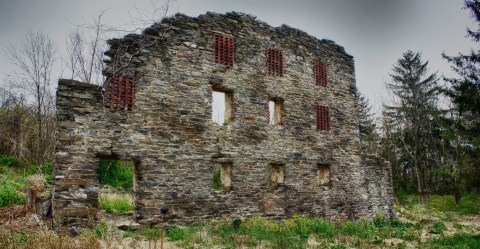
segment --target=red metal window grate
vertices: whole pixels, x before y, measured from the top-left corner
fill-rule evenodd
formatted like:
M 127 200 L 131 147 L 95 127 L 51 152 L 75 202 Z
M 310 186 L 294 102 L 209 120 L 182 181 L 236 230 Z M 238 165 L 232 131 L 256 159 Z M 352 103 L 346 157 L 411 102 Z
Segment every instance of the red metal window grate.
M 214 44 L 214 57 L 215 63 L 221 64 L 229 66 L 233 66 L 234 62 L 235 53 L 235 49 L 234 38 L 222 34 L 216 33 L 213 34 Z
M 327 74 L 328 68 L 327 64 L 317 61 L 316 63 L 315 61 L 314 70 L 316 86 L 317 85 L 326 87 L 328 84 L 328 78 Z
M 270 48 L 267 51 L 267 62 L 268 74 L 270 75 L 279 76 L 283 76 L 284 72 L 284 61 L 283 52 Z
M 316 129 L 319 130 L 330 130 L 330 122 L 329 111 L 329 107 L 327 106 L 316 105 Z
M 112 77 L 105 88 L 104 97 L 104 102 L 106 107 L 111 109 L 118 110 L 132 110 L 134 105 L 135 100 L 135 96 L 134 79 L 130 76 L 126 76 L 118 75 Z

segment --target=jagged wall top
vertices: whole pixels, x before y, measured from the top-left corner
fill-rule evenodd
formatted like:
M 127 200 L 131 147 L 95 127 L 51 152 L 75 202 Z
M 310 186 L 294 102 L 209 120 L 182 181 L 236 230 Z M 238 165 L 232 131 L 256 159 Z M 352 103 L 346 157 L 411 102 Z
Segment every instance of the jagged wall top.
M 199 28 L 202 26 L 202 22 L 208 19 L 219 19 L 219 24 L 222 19 L 230 19 L 239 22 L 249 23 L 257 26 L 270 32 L 295 37 L 299 44 L 315 47 L 319 47 L 320 44 L 327 44 L 335 50 L 352 61 L 353 66 L 353 56 L 346 53 L 344 48 L 333 41 L 326 39 L 319 39 L 299 29 L 283 24 L 278 27 L 274 27 L 252 15 L 234 11 L 223 14 L 212 12 L 208 12 L 197 17 L 193 17 L 180 13 L 164 18 L 159 22 L 153 24 L 149 27 L 145 28 L 139 35 L 134 33 L 125 35 L 123 38 L 114 38 L 107 41 L 110 46 L 110 49 L 104 53 L 112 59 L 120 44 L 134 45 L 141 43 L 147 43 L 151 40 L 161 39 L 162 34 L 165 34 L 169 32 L 176 32 L 181 33 L 181 26 L 185 27 L 185 25 L 190 26 L 190 28 Z M 104 72 L 105 75 L 111 75 L 110 73 Z M 111 60 L 106 60 L 107 63 L 112 62 Z

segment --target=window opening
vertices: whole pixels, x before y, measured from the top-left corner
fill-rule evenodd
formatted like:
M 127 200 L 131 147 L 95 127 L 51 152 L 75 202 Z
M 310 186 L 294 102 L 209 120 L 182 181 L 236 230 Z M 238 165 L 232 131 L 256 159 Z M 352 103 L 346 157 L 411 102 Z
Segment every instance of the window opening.
M 277 187 L 280 185 L 283 185 L 285 181 L 285 177 L 284 166 L 283 164 L 271 164 L 271 181 L 272 187 L 276 188 Z
M 319 186 L 320 185 L 326 185 L 330 183 L 330 165 L 318 165 L 318 170 L 317 177 Z
M 216 123 L 220 125 L 225 125 L 233 122 L 234 117 L 233 112 L 233 92 L 225 92 L 213 90 L 212 93 L 212 120 Z
M 232 164 L 230 163 L 222 163 L 221 162 L 220 167 L 216 168 L 214 173 L 213 180 L 213 188 L 217 190 L 219 190 L 231 187 L 232 182 L 231 177 L 232 171 L 231 173 Z
M 268 104 L 268 123 L 271 125 L 283 125 L 283 100 L 278 98 L 267 98 Z

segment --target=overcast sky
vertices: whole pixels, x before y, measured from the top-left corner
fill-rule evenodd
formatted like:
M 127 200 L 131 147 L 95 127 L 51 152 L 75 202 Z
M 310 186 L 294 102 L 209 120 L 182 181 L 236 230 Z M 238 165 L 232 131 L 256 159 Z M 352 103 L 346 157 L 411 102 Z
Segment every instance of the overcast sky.
M 273 26 L 284 24 L 301 29 L 320 39 L 329 39 L 344 47 L 348 53 L 354 56 L 355 60 L 357 86 L 370 100 L 378 110 L 385 95 L 384 83 L 388 81 L 392 66 L 401 55 L 409 49 L 422 52 L 423 59 L 430 61 L 429 70 L 440 74 L 453 75 L 447 62 L 441 58 L 441 53 L 455 54 L 479 47 L 465 37 L 467 26 L 475 27 L 473 19 L 469 18 L 469 12 L 463 9 L 463 0 L 278 0 L 233 0 L 176 0 L 170 4 L 170 13 L 179 12 L 194 16 L 210 11 L 222 13 L 233 11 L 238 11 L 251 14 Z M 104 20 L 108 25 L 120 27 L 130 22 L 130 17 L 138 20 L 139 9 L 145 18 L 150 20 L 151 8 L 150 1 L 161 2 L 152 0 L 139 0 L 133 1 L 119 0 L 0 0 L 0 86 L 15 68 L 9 64 L 4 51 L 9 42 L 15 45 L 21 44 L 28 29 L 41 30 L 47 34 L 57 43 L 59 56 L 65 48 L 65 40 L 69 32 L 76 29 L 78 25 L 90 23 L 101 11 L 106 10 Z

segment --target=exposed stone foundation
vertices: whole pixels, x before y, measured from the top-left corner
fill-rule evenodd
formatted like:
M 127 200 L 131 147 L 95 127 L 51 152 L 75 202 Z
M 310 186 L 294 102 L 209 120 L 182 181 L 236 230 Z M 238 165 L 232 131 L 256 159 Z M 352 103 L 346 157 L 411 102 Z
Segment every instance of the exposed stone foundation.
M 140 34 L 134 34 L 110 41 L 111 49 L 105 53 L 113 59 L 107 61 L 106 76 L 128 75 L 134 78 L 135 101 L 132 110 L 114 110 L 105 107 L 101 87 L 69 80 L 60 80 L 57 95 L 58 121 L 53 210 L 55 218 L 69 224 L 95 216 L 98 210 L 98 178 L 96 170 L 100 159 L 130 160 L 135 162 L 135 216 L 139 223 L 157 222 L 162 215 L 177 222 L 191 222 L 228 215 L 235 217 L 263 216 L 279 218 L 300 214 L 337 219 L 370 217 L 377 212 L 392 214 L 392 194 L 390 166 L 381 160 L 369 157 L 363 160 L 360 155 L 357 105 L 353 58 L 332 41 L 317 39 L 299 30 L 286 26 L 274 28 L 248 15 L 236 13 L 218 14 L 208 13 L 195 18 L 178 14 L 153 25 Z M 212 121 L 212 90 L 221 90 L 231 94 L 226 125 L 220 125 Z M 234 58 L 219 58 L 214 46 L 214 33 L 225 35 L 228 47 L 234 42 Z M 283 59 L 281 67 L 267 68 L 267 51 L 270 47 L 275 49 L 275 63 Z M 269 100 L 281 100 L 275 110 L 273 125 L 269 122 Z M 327 69 L 321 79 L 316 79 L 318 61 L 323 62 L 322 71 Z M 318 105 L 329 107 L 327 112 L 318 113 Z M 213 188 L 216 180 L 220 181 L 220 188 Z M 318 115 L 328 115 L 327 119 Z

